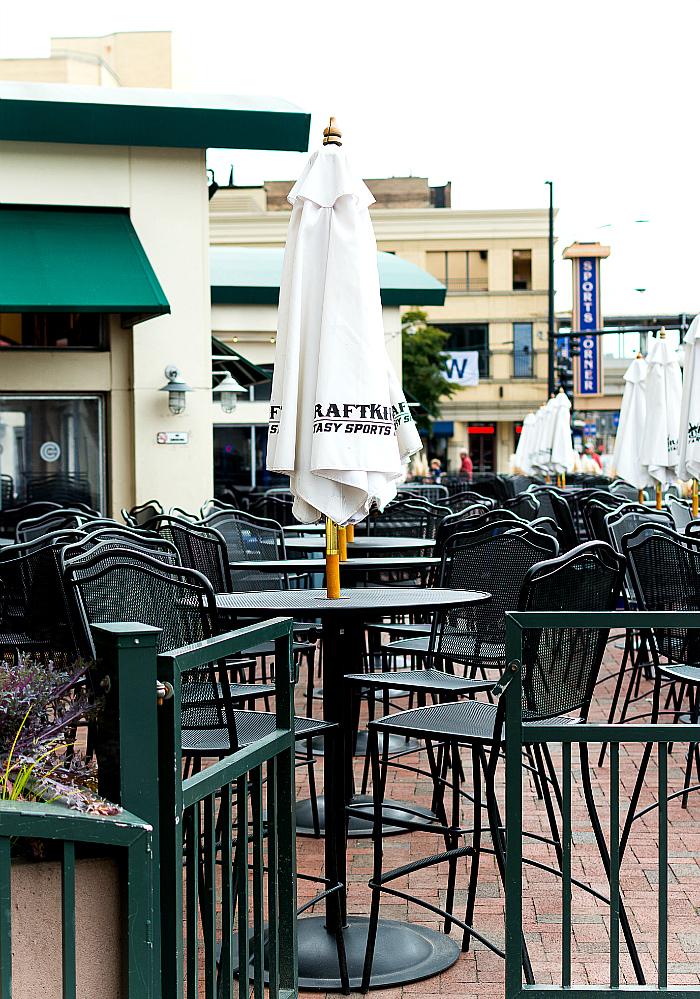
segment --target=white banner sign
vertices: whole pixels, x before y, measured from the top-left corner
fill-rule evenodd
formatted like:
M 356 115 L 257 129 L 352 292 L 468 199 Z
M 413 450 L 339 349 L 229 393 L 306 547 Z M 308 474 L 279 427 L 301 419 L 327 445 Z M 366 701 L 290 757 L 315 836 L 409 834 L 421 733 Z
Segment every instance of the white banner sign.
M 468 386 L 477 386 L 479 382 L 478 351 L 452 351 L 446 352 L 448 356 L 446 377 L 448 381 L 456 384 Z

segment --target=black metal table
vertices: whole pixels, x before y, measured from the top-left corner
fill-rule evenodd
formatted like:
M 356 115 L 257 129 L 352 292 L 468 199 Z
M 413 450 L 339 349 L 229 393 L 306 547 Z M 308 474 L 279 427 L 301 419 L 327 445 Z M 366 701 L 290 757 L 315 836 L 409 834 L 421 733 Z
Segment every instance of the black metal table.
M 356 553 L 362 556 L 366 553 L 378 555 L 382 552 L 386 553 L 391 551 L 428 550 L 434 547 L 435 543 L 433 539 L 412 538 L 408 537 L 362 536 L 347 544 L 348 555 L 349 559 Z M 315 536 L 285 538 L 285 547 L 287 551 L 325 551 L 326 541 L 324 537 Z
M 322 618 L 324 634 L 324 683 L 323 706 L 324 719 L 339 725 L 339 748 L 325 768 L 326 787 L 330 781 L 337 799 L 349 804 L 353 789 L 352 760 L 352 721 L 343 681 L 344 675 L 361 672 L 364 647 L 364 620 L 382 615 L 420 610 L 426 611 L 486 602 L 491 594 L 478 591 L 383 587 L 370 589 L 341 589 L 340 599 L 330 601 L 323 590 L 281 590 L 216 595 L 217 609 L 228 615 L 271 617 L 285 614 Z M 423 979 L 444 970 L 456 961 L 460 952 L 458 944 L 445 934 L 409 923 L 392 920 L 379 920 L 371 987 L 385 987 Z M 324 915 L 299 920 L 299 985 L 303 988 L 332 991 L 340 989 L 335 938 L 326 928 Z M 369 920 L 365 917 L 346 917 L 343 898 L 342 904 L 346 954 L 351 988 L 360 986 Z M 336 814 L 326 831 L 326 870 L 334 870 L 337 857 L 340 880 L 345 881 L 347 842 L 345 815 Z
M 440 558 L 433 556 L 387 556 L 356 558 L 349 558 L 344 562 L 339 563 L 341 575 L 363 575 L 370 572 L 412 570 L 426 569 L 440 564 Z M 248 561 L 239 561 L 228 563 L 233 571 L 287 572 L 312 572 L 323 573 L 325 568 L 325 561 L 321 558 L 294 558 L 282 560 Z

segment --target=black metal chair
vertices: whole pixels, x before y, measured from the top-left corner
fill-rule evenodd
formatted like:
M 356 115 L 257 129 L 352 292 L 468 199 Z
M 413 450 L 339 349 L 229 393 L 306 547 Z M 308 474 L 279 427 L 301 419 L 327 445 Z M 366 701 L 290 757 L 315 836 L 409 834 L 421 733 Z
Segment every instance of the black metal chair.
M 455 514 L 468 507 L 478 506 L 483 508 L 482 512 L 495 508 L 497 504 L 496 500 L 492 497 L 484 496 L 471 490 L 465 489 L 464 491 L 453 493 L 443 501 L 441 505 L 448 506 Z
M 281 524 L 275 521 L 260 518 L 246 512 L 232 510 L 212 513 L 206 518 L 205 525 L 218 531 L 225 540 L 229 562 L 281 560 L 286 558 L 285 540 Z M 233 591 L 240 592 L 252 590 L 289 589 L 289 581 L 283 573 L 249 571 L 237 569 L 231 572 L 231 587 Z
M 676 530 L 683 532 L 688 524 L 692 523 L 692 509 L 690 501 L 680 499 L 674 496 L 669 496 L 665 499 L 672 516 Z
M 404 483 L 398 487 L 397 491 L 400 498 L 414 498 L 423 499 L 435 505 L 450 505 L 447 501 L 450 495 L 450 492 L 447 486 L 439 484 L 409 483 Z
M 382 511 L 372 511 L 372 531 L 376 536 L 389 537 L 435 538 L 439 523 L 453 512 L 446 506 L 440 506 L 416 499 L 398 500 L 391 503 Z
M 128 511 L 122 508 L 121 513 L 125 523 L 130 527 L 135 528 L 143 526 L 146 522 L 154 517 L 165 513 L 161 504 L 158 500 L 150 500 L 145 503 L 133 507 Z
M 20 521 L 39 517 L 45 514 L 62 509 L 60 504 L 47 501 L 36 501 L 6 508 L 4 507 L 0 512 L 0 521 L 3 535 L 15 539 L 15 527 Z
M 462 948 L 466 950 L 473 935 L 502 958 L 504 952 L 472 927 L 481 852 L 494 852 L 502 881 L 505 874 L 505 845 L 495 789 L 495 775 L 503 743 L 504 698 L 494 704 L 471 700 L 449 701 L 392 714 L 370 724 L 370 752 L 372 763 L 375 831 L 370 924 L 362 987 L 366 993 L 371 974 L 381 892 L 385 891 L 444 916 L 446 933 L 454 923 L 463 930 Z M 523 719 L 526 724 L 554 718 L 573 724 L 587 716 L 608 633 L 602 629 L 532 630 L 527 631 L 523 647 Z M 434 788 L 433 808 L 439 824 L 418 823 L 407 817 L 406 828 L 420 827 L 443 835 L 445 851 L 389 871 L 383 871 L 383 847 L 380 833 L 387 766 L 404 766 L 389 758 L 385 736 L 390 734 L 425 740 Z M 520 610 L 610 610 L 616 606 L 624 574 L 624 560 L 606 544 L 590 541 L 559 558 L 530 567 L 518 598 Z M 449 864 L 445 908 L 388 885 L 409 873 L 439 863 Z M 550 787 L 553 770 L 541 749 L 533 749 L 551 831 L 551 841 L 561 862 L 561 845 Z M 474 786 L 472 830 L 464 830 L 461 821 L 461 780 L 463 776 L 459 750 L 466 745 L 471 751 Z M 609 858 L 592 796 L 586 746 L 579 747 L 586 798 L 601 855 L 609 872 Z M 455 884 L 458 860 L 472 856 L 469 888 L 464 921 L 454 916 Z M 621 924 L 640 981 L 644 980 L 625 911 L 620 907 Z M 482 786 L 494 850 L 482 846 Z M 527 983 L 535 981 L 524 942 L 523 961 Z M 451 814 L 448 818 L 446 798 L 452 797 Z M 460 846 L 461 838 L 469 836 L 470 845 Z
M 72 509 L 63 509 L 55 511 L 50 511 L 38 517 L 20 520 L 15 527 L 15 541 L 20 544 L 32 541 L 52 533 L 62 530 L 79 528 L 89 518 L 83 511 Z
M 581 543 L 574 519 L 573 513 L 569 503 L 569 498 L 554 491 L 550 491 L 548 495 L 557 522 L 562 532 L 564 540 L 564 545 L 566 550 L 571 550 Z
M 532 521 L 539 517 L 540 503 L 537 497 L 531 494 L 521 493 L 513 497 L 502 502 L 501 509 L 510 511 L 522 519 Z
M 215 593 L 231 592 L 231 582 L 226 541 L 219 531 L 208 525 L 195 524 L 169 515 L 161 514 L 144 522 L 142 530 L 152 532 L 171 543 L 178 550 L 182 565 L 201 572 L 209 581 Z

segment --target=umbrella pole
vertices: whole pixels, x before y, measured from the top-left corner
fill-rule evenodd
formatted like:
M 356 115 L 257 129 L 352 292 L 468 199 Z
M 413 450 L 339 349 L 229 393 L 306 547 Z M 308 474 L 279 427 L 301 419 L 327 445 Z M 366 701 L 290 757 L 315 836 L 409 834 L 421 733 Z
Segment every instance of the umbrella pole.
M 643 489 L 639 489 L 638 492 L 638 503 L 643 505 L 645 498 Z
M 656 488 L 656 509 L 659 510 L 662 508 L 662 488 L 661 483 L 657 483 Z
M 697 520 L 699 512 L 699 493 L 698 480 L 693 477 L 692 484 L 692 518 Z
M 338 537 L 338 527 L 330 518 L 326 518 L 326 575 L 327 599 L 338 599 L 340 595 L 339 562 Z
M 566 477 L 564 472 L 562 473 L 561 474 L 561 488 L 564 489 L 566 488 Z
M 347 562 L 347 529 L 343 527 L 338 526 L 337 530 L 338 532 L 338 538 L 339 560 L 341 562 Z
M 346 542 L 354 542 L 354 525 L 350 524 L 345 528 L 346 536 Z

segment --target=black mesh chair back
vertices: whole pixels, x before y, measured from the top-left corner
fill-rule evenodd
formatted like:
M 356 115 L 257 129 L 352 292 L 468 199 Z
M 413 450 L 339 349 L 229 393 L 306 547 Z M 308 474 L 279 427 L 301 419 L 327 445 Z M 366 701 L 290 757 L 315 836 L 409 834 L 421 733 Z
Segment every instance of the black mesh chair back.
M 228 551 L 226 542 L 221 533 L 210 525 L 195 524 L 167 515 L 161 515 L 144 523 L 144 529 L 158 534 L 159 537 L 172 543 L 179 553 L 182 565 L 202 573 L 209 581 L 215 592 L 231 592 L 231 582 L 228 561 Z
M 72 656 L 77 654 L 79 646 L 61 572 L 61 554 L 65 545 L 82 537 L 81 532 L 70 530 L 43 537 L 34 541 L 9 547 L 0 551 L 0 644 L 29 647 L 55 654 L 66 653 Z
M 692 522 L 692 509 L 689 501 L 685 501 L 673 496 L 668 496 L 666 502 L 672 516 L 676 530 L 682 533 L 688 524 Z
M 608 637 L 608 629 L 528 629 L 523 632 L 523 699 L 522 708 L 523 720 L 532 721 L 577 711 L 583 718 L 587 715 Z M 625 560 L 604 542 L 592 541 L 579 546 L 559 558 L 532 566 L 526 574 L 518 602 L 518 610 L 545 611 L 567 610 L 576 611 L 610 611 L 617 606 L 625 574 Z
M 163 507 L 159 501 L 155 500 L 150 500 L 143 504 L 132 507 L 128 512 L 123 508 L 121 512 L 127 526 L 134 527 L 140 527 L 154 517 L 164 513 Z
M 98 547 L 89 557 L 65 563 L 64 572 L 65 585 L 73 594 L 81 626 L 81 643 L 86 655 L 95 656 L 90 626 L 100 623 L 132 621 L 155 626 L 162 629 L 157 638 L 157 652 L 164 652 L 200 641 L 218 633 L 219 627 L 214 594 L 208 581 L 202 574 L 188 568 L 171 566 L 133 549 L 104 548 Z
M 256 517 L 248 513 L 227 511 L 210 515 L 205 523 L 220 533 L 225 541 L 229 562 L 259 561 L 278 560 L 287 558 L 282 527 L 278 522 Z M 288 578 L 282 573 L 237 570 L 230 570 L 230 584 L 233 592 L 243 592 L 255 590 L 288 589 Z
M 554 512 L 556 521 L 562 532 L 565 548 L 569 550 L 576 547 L 580 542 L 579 535 L 575 524 L 573 515 L 567 498 L 555 492 L 549 492 L 549 501 Z
M 582 507 L 582 512 L 590 539 L 609 542 L 609 534 L 605 520 L 607 514 L 623 505 L 620 500 L 614 498 L 609 502 L 596 498 L 589 498 Z
M 683 533 L 688 537 L 694 539 L 700 539 L 700 519 L 698 520 L 692 520 L 686 525 Z
M 459 608 L 434 616 L 432 647 L 436 656 L 484 668 L 502 668 L 505 656 L 505 612 L 517 608 L 521 586 L 528 570 L 534 565 L 556 553 L 556 544 L 550 539 L 531 530 L 528 524 L 515 524 L 513 530 L 495 535 L 489 531 L 458 534 L 448 539 L 443 553 L 439 585 L 447 588 L 481 590 L 491 593 L 491 600 L 486 603 Z
M 638 504 L 626 504 L 605 515 L 605 522 L 609 537 L 609 542 L 618 552 L 622 552 L 622 538 L 642 525 L 652 526 L 656 524 L 668 527 L 673 530 L 675 526 L 671 514 L 666 510 L 658 510 Z
M 470 485 L 471 490 L 483 496 L 491 497 L 499 503 L 513 496 L 512 486 L 508 479 L 495 473 L 483 472 L 478 473 L 474 472 L 472 477 L 472 481 Z
M 622 539 L 623 552 L 628 561 L 630 578 L 640 609 L 664 611 L 692 611 L 700 609 L 700 548 L 691 537 L 687 537 L 669 529 L 659 529 L 655 526 L 641 525 Z M 699 665 L 700 661 L 700 632 L 683 629 L 654 629 L 654 636 L 659 652 L 671 661 Z
M 473 506 L 477 506 L 481 507 L 483 512 L 495 508 L 497 504 L 495 498 L 483 496 L 470 490 L 466 490 L 452 494 L 441 504 L 449 507 L 452 511 L 456 513 L 462 510 Z
M 291 525 L 296 523 L 293 513 L 294 496 L 289 490 L 270 490 L 261 495 L 252 497 L 249 502 L 248 512 L 257 517 L 275 521 L 281 525 Z
M 377 536 L 392 537 L 435 538 L 439 523 L 452 512 L 448 507 L 434 505 L 424 501 L 410 499 L 391 502 L 382 512 L 376 511 L 372 517 L 373 533 Z
M 0 514 L 3 534 L 10 537 L 15 538 L 15 529 L 18 523 L 23 520 L 37 518 L 45 514 L 62 509 L 61 504 L 45 501 L 47 502 L 36 502 L 23 504 L 15 507 L 3 508 Z
M 417 498 L 424 499 L 431 503 L 441 505 L 451 505 L 446 502 L 450 495 L 450 492 L 447 486 L 438 484 L 405 483 L 398 487 L 398 493 L 401 498 Z
M 83 512 L 69 509 L 52 511 L 35 518 L 25 519 L 18 522 L 15 528 L 15 539 L 18 544 L 29 542 L 60 530 L 79 528 L 85 520 L 90 519 Z
M 518 474 L 512 477 L 511 482 L 511 486 L 515 495 L 518 495 L 524 492 L 534 485 L 543 485 L 544 481 L 541 477 L 529 476 Z
M 621 479 L 615 479 L 611 485 L 610 490 L 612 493 L 631 501 L 636 502 L 638 501 L 639 490 L 634 486 Z
M 480 507 L 470 507 L 465 510 L 451 515 L 443 519 L 438 528 L 435 547 L 438 555 L 442 554 L 447 539 L 458 533 L 479 531 L 488 527 L 494 535 L 503 531 L 513 524 L 520 522 L 516 515 L 509 511 L 494 510 L 483 513 L 478 512 Z
M 522 519 L 532 521 L 539 517 L 540 503 L 537 497 L 531 494 L 521 493 L 509 499 L 502 502 L 501 508 L 512 512 Z
M 551 499 L 552 494 L 556 493 L 560 495 L 564 495 L 564 491 L 556 487 L 547 485 L 543 486 L 531 486 L 526 490 L 526 494 L 536 497 L 540 503 L 539 516 L 548 517 L 559 523 Z
M 219 512 L 228 512 L 240 509 L 240 506 L 236 503 L 225 502 L 216 498 L 212 498 L 205 502 L 200 509 L 200 519 L 204 520 L 210 515 Z M 172 509 L 171 514 L 176 515 Z
M 80 561 L 89 557 L 97 547 L 102 549 L 115 548 L 121 550 L 125 548 L 146 554 L 167 564 L 176 566 L 181 565 L 180 554 L 173 543 L 154 534 L 149 534 L 115 526 L 114 528 L 106 527 L 87 534 L 79 540 L 66 545 L 62 550 L 61 561 L 61 570 L 63 571 L 67 563 L 74 560 Z

